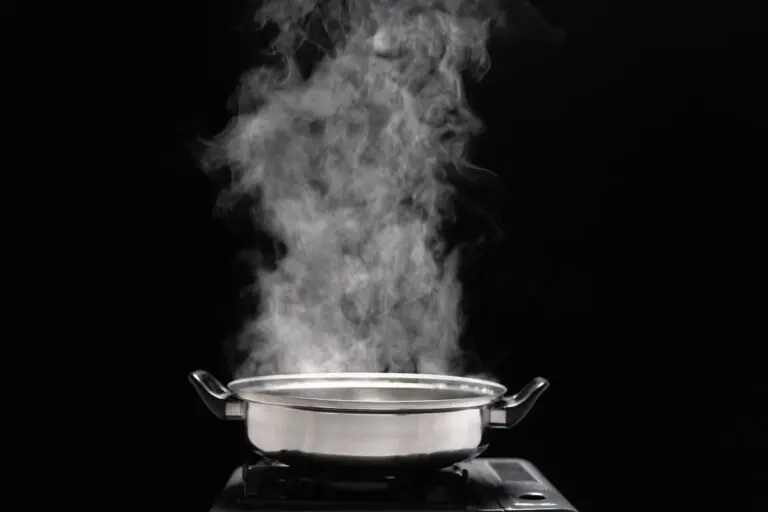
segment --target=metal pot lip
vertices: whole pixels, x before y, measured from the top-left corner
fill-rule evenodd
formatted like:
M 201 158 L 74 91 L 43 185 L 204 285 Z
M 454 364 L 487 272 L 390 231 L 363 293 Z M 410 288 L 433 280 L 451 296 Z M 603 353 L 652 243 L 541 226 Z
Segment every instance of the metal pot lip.
M 301 409 L 352 412 L 385 412 L 402 414 L 433 411 L 433 412 L 483 407 L 503 396 L 507 390 L 503 385 L 491 381 L 475 378 L 427 374 L 347 372 L 349 373 L 318 373 L 273 375 L 233 380 L 227 386 L 233 394 L 246 401 Z M 298 397 L 271 394 L 270 391 L 282 391 L 294 389 L 307 389 L 348 387 L 354 385 L 367 388 L 399 388 L 447 390 L 456 390 L 469 393 L 469 397 L 422 400 L 410 400 L 372 401 Z

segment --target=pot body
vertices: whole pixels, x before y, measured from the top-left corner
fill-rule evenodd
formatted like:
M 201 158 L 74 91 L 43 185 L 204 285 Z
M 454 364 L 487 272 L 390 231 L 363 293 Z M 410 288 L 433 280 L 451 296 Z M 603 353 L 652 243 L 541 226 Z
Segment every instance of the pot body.
M 488 410 L 480 408 L 406 414 L 333 412 L 298 409 L 281 406 L 248 402 L 245 406 L 245 426 L 248 439 L 255 449 L 268 457 L 293 466 L 304 466 L 364 468 L 439 468 L 474 457 L 483 451 L 483 433 L 489 422 Z
M 220 419 L 244 421 L 247 437 L 254 450 L 269 458 L 294 467 L 303 467 L 314 470 L 368 470 L 391 473 L 397 471 L 436 469 L 476 457 L 486 448 L 485 435 L 488 428 L 509 428 L 522 419 L 549 384 L 544 378 L 536 378 L 518 393 L 510 397 L 492 394 L 446 401 L 434 400 L 369 402 L 339 400 L 336 408 L 333 400 L 308 398 L 288 398 L 284 395 L 245 394 L 236 380 L 227 388 L 205 371 L 199 370 L 190 374 L 190 380 L 209 409 Z M 447 384 L 456 389 L 472 388 L 474 394 L 478 381 L 468 379 L 464 382 L 452 377 L 448 384 L 436 381 L 429 395 L 445 397 Z M 481 389 L 492 389 L 502 395 L 506 390 L 497 384 L 481 382 Z M 284 382 L 293 382 L 301 377 L 292 377 L 278 379 Z M 404 380 L 413 381 L 416 377 L 408 376 Z

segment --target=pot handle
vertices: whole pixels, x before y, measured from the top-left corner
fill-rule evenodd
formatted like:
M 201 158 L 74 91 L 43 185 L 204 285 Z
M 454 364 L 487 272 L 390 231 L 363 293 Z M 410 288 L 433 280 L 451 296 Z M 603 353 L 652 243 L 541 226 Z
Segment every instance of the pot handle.
M 510 397 L 504 397 L 491 404 L 490 409 L 489 427 L 494 428 L 510 428 L 517 424 L 526 416 L 540 396 L 549 386 L 549 382 L 545 379 L 541 377 L 536 377 L 525 386 L 521 391 Z
M 209 410 L 218 418 L 224 420 L 239 420 L 245 418 L 246 404 L 245 402 L 235 397 L 232 392 L 208 372 L 204 370 L 197 370 L 189 373 L 189 379 L 200 397 Z

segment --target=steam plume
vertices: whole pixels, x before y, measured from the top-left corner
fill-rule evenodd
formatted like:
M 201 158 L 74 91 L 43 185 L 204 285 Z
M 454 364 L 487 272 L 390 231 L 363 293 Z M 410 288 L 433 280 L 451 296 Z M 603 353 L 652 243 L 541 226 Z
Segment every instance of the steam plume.
M 258 195 L 263 225 L 286 245 L 287 252 L 274 271 L 256 270 L 262 309 L 244 328 L 240 341 L 249 356 L 237 373 L 239 377 L 278 373 L 385 371 L 461 373 L 458 341 L 461 330 L 456 254 L 447 254 L 437 232 L 444 217 L 449 214 L 451 189 L 445 180 L 446 171 L 465 167 L 463 156 L 468 137 L 482 127 L 465 102 L 460 74 L 465 70 L 480 76 L 487 68 L 486 41 L 492 20 L 501 19 L 494 0 L 272 0 L 264 3 L 256 18 L 260 23 L 274 22 L 281 29 L 272 46 L 279 65 L 254 70 L 245 79 L 242 93 L 261 106 L 255 113 L 240 115 L 216 143 L 216 155 L 234 170 L 233 193 Z M 308 78 L 301 76 L 294 55 L 302 45 L 316 45 L 325 55 Z

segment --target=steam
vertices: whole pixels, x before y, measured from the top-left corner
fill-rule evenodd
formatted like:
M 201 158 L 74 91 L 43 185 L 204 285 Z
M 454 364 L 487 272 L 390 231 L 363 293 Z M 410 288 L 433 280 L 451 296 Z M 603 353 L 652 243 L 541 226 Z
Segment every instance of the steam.
M 447 253 L 438 232 L 441 221 L 450 213 L 451 187 L 445 182 L 446 172 L 467 167 L 463 157 L 469 137 L 482 127 L 465 102 L 460 73 L 465 70 L 479 77 L 487 68 L 486 41 L 492 20 L 500 19 L 495 2 L 479 0 L 273 0 L 265 2 L 256 18 L 261 23 L 274 22 L 281 29 L 272 46 L 278 66 L 255 69 L 246 78 L 242 92 L 261 106 L 254 114 L 241 114 L 217 142 L 217 156 L 235 172 L 232 192 L 260 197 L 261 223 L 287 246 L 287 253 L 274 270 L 255 269 L 262 308 L 244 327 L 239 343 L 249 356 L 237 371 L 238 377 L 279 373 L 387 371 L 461 374 L 459 342 L 462 325 L 456 253 Z M 303 44 L 321 48 L 325 56 L 307 79 L 300 74 L 294 55 Z

